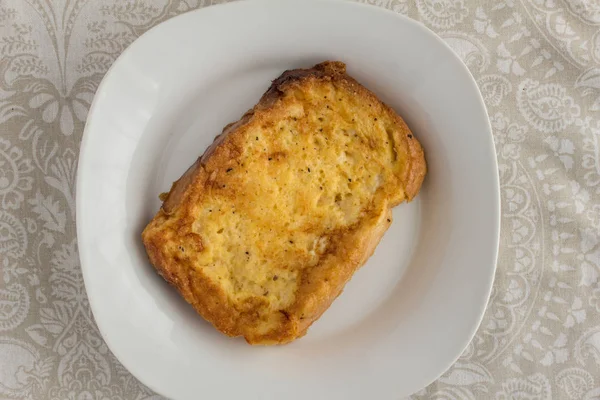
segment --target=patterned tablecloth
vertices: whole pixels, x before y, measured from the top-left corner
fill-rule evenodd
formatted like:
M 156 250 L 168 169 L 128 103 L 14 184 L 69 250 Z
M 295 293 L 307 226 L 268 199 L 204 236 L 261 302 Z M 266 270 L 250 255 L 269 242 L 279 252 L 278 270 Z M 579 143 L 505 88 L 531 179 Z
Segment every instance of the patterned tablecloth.
M 488 108 L 496 143 L 500 172 L 503 214 L 500 259 L 490 305 L 477 335 L 457 363 L 435 383 L 413 395 L 411 399 L 600 399 L 600 3 L 596 0 L 368 0 L 375 4 L 417 19 L 440 35 L 462 58 L 476 78 Z M 0 0 L 0 399 L 159 399 L 121 366 L 103 342 L 90 311 L 82 279 L 76 242 L 74 193 L 78 151 L 87 112 L 100 79 L 124 48 L 147 29 L 173 16 L 211 3 L 205 0 Z

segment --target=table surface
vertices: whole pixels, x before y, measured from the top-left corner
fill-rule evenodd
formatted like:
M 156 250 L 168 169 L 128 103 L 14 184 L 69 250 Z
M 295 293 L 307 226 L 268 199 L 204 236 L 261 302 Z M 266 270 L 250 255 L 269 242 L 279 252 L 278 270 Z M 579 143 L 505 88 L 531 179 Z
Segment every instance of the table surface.
M 478 334 L 455 365 L 433 384 L 414 395 L 410 399 L 600 399 L 600 3 L 583 0 L 505 0 L 482 2 L 475 0 L 367 0 L 420 21 L 441 36 L 459 54 L 476 79 L 485 100 L 493 128 L 500 171 L 502 203 L 502 232 L 498 269 L 490 303 Z M 100 79 L 124 48 L 147 29 L 182 12 L 216 3 L 208 0 L 0 0 L 0 337 L 0 398 L 53 399 L 161 399 L 125 371 L 103 342 L 90 311 L 82 279 L 76 239 L 74 198 L 77 157 L 87 112 Z

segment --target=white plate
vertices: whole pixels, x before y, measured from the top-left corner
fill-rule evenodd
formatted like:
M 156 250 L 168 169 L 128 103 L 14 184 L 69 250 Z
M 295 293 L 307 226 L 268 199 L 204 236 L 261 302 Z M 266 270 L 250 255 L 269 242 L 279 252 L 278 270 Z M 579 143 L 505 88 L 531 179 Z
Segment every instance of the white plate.
M 100 86 L 90 112 L 81 149 L 77 186 L 77 225 L 83 273 L 91 306 L 102 335 L 115 355 L 140 380 L 154 390 L 173 399 L 226 398 L 273 399 L 397 399 L 427 385 L 447 369 L 467 345 L 480 322 L 492 286 L 499 236 L 499 186 L 493 141 L 486 112 L 474 80 L 456 55 L 435 35 L 416 22 L 379 8 L 344 2 L 258 0 L 211 7 L 176 17 L 149 31 L 128 48 L 115 63 Z M 413 203 L 401 205 L 394 210 L 395 221 L 367 265 L 357 273 L 338 300 L 309 331 L 306 336 L 290 345 L 275 347 L 251 347 L 242 340 L 225 338 L 205 322 L 152 270 L 141 244 L 140 232 L 159 207 L 158 196 L 198 157 L 226 123 L 236 120 L 257 101 L 272 80 L 285 69 L 310 66 L 327 58 L 345 61 L 351 74 L 401 114 L 425 147 L 429 170 L 422 192 Z

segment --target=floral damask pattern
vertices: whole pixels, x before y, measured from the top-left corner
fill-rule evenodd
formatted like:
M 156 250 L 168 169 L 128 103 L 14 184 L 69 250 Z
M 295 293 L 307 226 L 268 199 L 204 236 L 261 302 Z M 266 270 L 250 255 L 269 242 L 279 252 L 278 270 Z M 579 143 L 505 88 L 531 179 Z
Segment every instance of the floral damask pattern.
M 471 0 L 359 0 L 415 18 L 433 30 L 453 48 L 473 73 L 487 106 L 497 150 L 502 194 L 502 241 L 495 287 L 482 325 L 463 355 L 441 378 L 409 398 L 416 399 L 561 399 L 584 400 L 600 399 L 600 6 L 593 0 L 505 0 L 482 2 Z M 0 398 L 39 399 L 160 399 L 131 376 L 111 354 L 94 323 L 83 285 L 75 233 L 75 177 L 79 144 L 90 103 L 103 75 L 122 51 L 144 31 L 173 16 L 221 1 L 201 0 L 61 0 L 0 0 L 0 257 Z

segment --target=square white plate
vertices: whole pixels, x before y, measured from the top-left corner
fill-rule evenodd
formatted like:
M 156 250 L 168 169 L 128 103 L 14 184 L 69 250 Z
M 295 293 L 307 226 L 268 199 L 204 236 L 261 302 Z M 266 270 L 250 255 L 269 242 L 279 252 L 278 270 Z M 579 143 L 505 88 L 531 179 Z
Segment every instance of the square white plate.
M 130 46 L 115 63 L 101 83 L 90 111 L 81 148 L 77 185 L 77 229 L 86 289 L 99 328 L 112 351 L 135 376 L 154 390 L 173 399 L 224 398 L 275 399 L 397 399 L 429 384 L 455 361 L 475 333 L 489 297 L 495 269 L 499 231 L 499 186 L 494 146 L 486 111 L 473 78 L 457 56 L 436 36 L 417 22 L 378 8 L 347 2 L 254 0 L 211 7 L 176 17 L 150 30 Z M 157 197 L 191 165 L 226 124 L 236 120 L 256 103 L 271 81 L 287 69 L 310 66 L 324 60 L 346 61 L 349 73 L 402 115 L 425 148 L 429 171 L 421 193 L 413 203 L 400 205 L 394 211 L 394 223 L 367 264 L 354 276 L 343 294 L 303 338 L 287 346 L 251 347 L 242 340 L 229 339 L 214 330 L 158 276 L 148 262 L 139 235 L 160 205 Z

